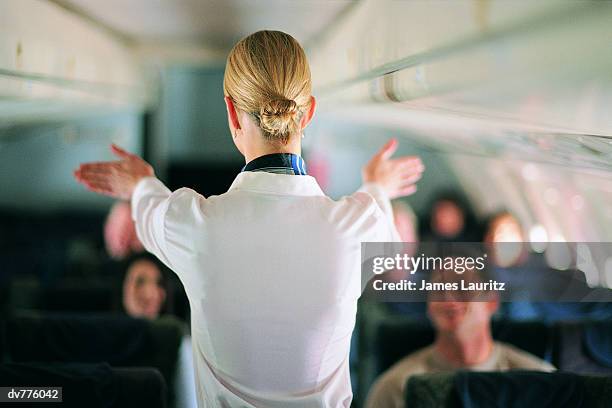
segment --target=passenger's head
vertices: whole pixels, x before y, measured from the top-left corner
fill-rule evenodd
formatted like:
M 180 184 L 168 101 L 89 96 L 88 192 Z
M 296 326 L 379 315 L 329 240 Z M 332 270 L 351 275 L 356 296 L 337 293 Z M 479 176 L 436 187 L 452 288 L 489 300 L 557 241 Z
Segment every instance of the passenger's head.
M 489 217 L 485 224 L 485 231 L 483 240 L 489 247 L 496 265 L 502 267 L 508 267 L 517 265 L 523 262 L 527 255 L 527 247 L 525 243 L 525 233 L 519 220 L 510 212 L 504 210 L 496 213 Z
M 238 148 L 244 155 L 250 144 L 260 142 L 256 140 L 250 140 L 245 135 L 254 129 L 258 130 L 262 139 L 274 146 L 281 148 L 292 142 L 298 142 L 303 129 L 309 122 L 314 112 L 315 102 L 311 94 L 311 78 L 310 69 L 303 49 L 293 37 L 280 31 L 259 31 L 240 40 L 233 48 L 228 56 L 224 79 L 224 90 L 228 112 L 229 125 Z
M 132 253 L 137 253 L 142 251 L 143 247 L 137 236 L 133 220 L 131 214 L 131 207 L 129 202 L 121 201 L 117 201 L 112 207 L 107 217 L 104 227 L 104 237 L 107 250 L 110 256 L 115 259 L 124 259 Z
M 498 242 L 523 242 L 525 239 L 524 232 L 520 222 L 514 215 L 507 211 L 503 210 L 496 213 L 489 217 L 486 223 L 484 241 L 489 243 Z
M 472 292 L 464 291 L 430 291 L 428 297 L 428 314 L 438 334 L 457 335 L 486 330 L 490 330 L 490 322 L 499 305 L 499 297 L 490 287 Z M 430 282 L 439 283 L 455 283 L 461 288 L 461 280 L 467 286 L 472 283 L 481 284 L 489 281 L 486 267 L 480 271 L 476 268 L 466 269 L 460 274 L 452 270 L 435 270 L 430 277 Z M 454 260 L 463 256 L 453 256 Z
M 409 205 L 401 201 L 395 200 L 392 204 L 395 226 L 403 242 L 417 243 L 419 239 L 418 234 L 418 219 Z
M 133 257 L 126 262 L 127 267 L 123 281 L 122 301 L 125 312 L 132 317 L 154 319 L 160 315 L 167 295 L 163 268 L 158 261 L 148 254 L 141 254 Z
M 468 223 L 468 208 L 461 196 L 452 192 L 445 192 L 436 197 L 431 205 L 430 222 L 430 227 L 433 234 L 444 239 L 452 239 L 457 237 L 463 233 Z

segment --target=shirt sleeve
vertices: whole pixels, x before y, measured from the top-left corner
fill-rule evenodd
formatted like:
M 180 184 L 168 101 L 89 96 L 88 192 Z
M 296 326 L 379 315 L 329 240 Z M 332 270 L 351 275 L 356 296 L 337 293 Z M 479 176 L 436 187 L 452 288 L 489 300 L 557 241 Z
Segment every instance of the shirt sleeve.
M 373 183 L 367 183 L 360 188 L 355 195 L 362 195 L 362 197 L 366 197 L 370 207 L 374 207 L 370 218 L 372 219 L 371 227 L 366 229 L 366 233 L 361 238 L 361 242 L 376 242 L 380 243 L 391 242 L 400 242 L 401 238 L 395 226 L 393 212 L 389 198 L 383 188 L 377 184 Z M 371 259 L 362 259 L 361 288 L 362 294 L 374 275 L 373 270 L 369 265 L 372 261 Z
M 165 230 L 165 219 L 172 193 L 161 181 L 154 177 L 146 177 L 138 182 L 133 192 L 131 201 L 132 211 L 132 218 L 134 221 L 137 235 L 146 250 L 156 256 L 169 267 L 173 269 L 167 249 L 166 245 Z
M 379 217 L 382 221 L 382 225 L 379 229 L 379 233 L 376 241 L 381 242 L 397 242 L 402 241 L 395 226 L 393 212 L 390 200 L 387 194 L 381 186 L 375 183 L 365 183 L 357 192 L 364 192 L 370 195 L 376 203 L 378 208 Z

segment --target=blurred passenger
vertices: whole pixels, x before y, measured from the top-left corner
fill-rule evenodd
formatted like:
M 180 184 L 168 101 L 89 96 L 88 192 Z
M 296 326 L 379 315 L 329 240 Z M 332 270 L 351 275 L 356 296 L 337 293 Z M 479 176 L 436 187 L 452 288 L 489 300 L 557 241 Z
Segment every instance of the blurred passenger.
M 517 266 L 523 264 L 527 259 L 528 254 L 524 230 L 519 220 L 510 212 L 504 210 L 494 214 L 487 219 L 485 225 L 483 241 L 492 250 L 493 259 L 497 267 L 507 268 Z
M 476 230 L 475 219 L 471 209 L 464 198 L 460 194 L 453 192 L 444 192 L 435 197 L 430 206 L 430 213 L 428 219 L 428 224 L 423 232 L 424 241 L 440 241 L 444 242 L 453 241 L 472 241 L 476 239 Z
M 469 298 L 465 297 L 466 292 L 429 292 L 427 310 L 436 332 L 436 337 L 434 343 L 405 357 L 390 368 L 376 381 L 369 394 L 365 405 L 370 408 L 404 407 L 404 387 L 411 375 L 458 370 L 498 371 L 514 369 L 553 371 L 554 367 L 548 363 L 526 352 L 519 350 L 512 346 L 493 340 L 491 332 L 491 318 L 497 309 L 499 302 L 495 292 L 488 290 L 479 293 Z M 457 282 L 461 279 L 467 282 L 486 282 L 476 271 L 472 270 L 459 275 L 453 271 L 437 271 L 432 274 L 431 282 Z
M 126 201 L 117 201 L 112 207 L 106 220 L 104 228 L 104 236 L 107 251 L 112 258 L 118 260 L 123 259 L 133 253 L 143 252 L 144 248 L 137 236 L 133 220 L 132 220 L 130 203 Z
M 542 255 L 529 254 L 526 241 L 526 234 L 520 222 L 513 214 L 506 210 L 502 210 L 489 217 L 485 225 L 484 241 L 492 250 L 493 259 L 495 264 L 495 278 L 501 281 L 511 282 L 514 290 L 520 297 L 504 303 L 502 309 L 502 314 L 508 318 L 515 320 L 539 320 L 550 323 L 566 320 L 566 321 L 586 319 L 609 319 L 612 315 L 612 305 L 606 302 L 565 302 L 537 301 L 533 295 L 544 285 L 555 285 L 546 277 L 550 277 L 545 271 L 550 268 Z M 530 292 L 532 296 L 524 296 Z
M 395 200 L 392 204 L 395 225 L 402 241 L 410 243 L 418 243 L 419 238 L 418 235 L 418 218 L 410 206 L 405 201 Z
M 163 272 L 163 266 L 151 255 L 143 253 L 133 257 L 128 261 L 125 275 L 122 286 L 122 305 L 124 310 L 129 316 L 138 318 L 155 319 L 159 317 L 163 309 L 168 293 L 165 283 L 165 278 Z
M 148 253 L 140 253 L 133 256 L 126 261 L 126 271 L 122 286 L 122 304 L 124 312 L 131 317 L 153 320 L 159 318 L 166 311 L 170 293 L 165 266 L 155 257 Z M 174 389 L 177 407 L 195 407 L 197 403 L 195 384 L 191 337 L 187 326 L 185 326 L 185 334 L 181 341 L 176 369 Z

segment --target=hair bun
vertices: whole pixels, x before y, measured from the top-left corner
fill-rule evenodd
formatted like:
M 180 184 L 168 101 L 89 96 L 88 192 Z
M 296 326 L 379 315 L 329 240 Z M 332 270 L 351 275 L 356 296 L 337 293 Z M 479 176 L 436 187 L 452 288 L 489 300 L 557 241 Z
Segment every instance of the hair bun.
M 263 104 L 260 110 L 260 119 L 262 129 L 273 135 L 287 135 L 294 132 L 297 126 L 295 118 L 299 110 L 297 104 L 294 100 L 286 99 L 272 99 Z

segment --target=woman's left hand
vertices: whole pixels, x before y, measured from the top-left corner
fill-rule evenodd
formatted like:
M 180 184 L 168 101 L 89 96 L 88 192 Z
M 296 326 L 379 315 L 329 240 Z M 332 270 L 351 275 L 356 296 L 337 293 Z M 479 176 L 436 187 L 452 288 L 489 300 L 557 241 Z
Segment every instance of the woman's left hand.
M 88 190 L 120 199 L 127 200 L 131 199 L 132 194 L 136 185 L 142 178 L 154 176 L 154 170 L 150 165 L 138 156 L 128 152 L 112 143 L 111 150 L 120 160 L 108 162 L 97 162 L 81 164 L 78 169 L 74 171 L 74 175 L 77 181 L 83 184 Z

